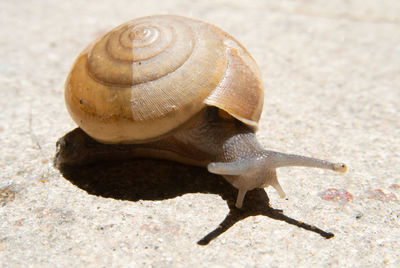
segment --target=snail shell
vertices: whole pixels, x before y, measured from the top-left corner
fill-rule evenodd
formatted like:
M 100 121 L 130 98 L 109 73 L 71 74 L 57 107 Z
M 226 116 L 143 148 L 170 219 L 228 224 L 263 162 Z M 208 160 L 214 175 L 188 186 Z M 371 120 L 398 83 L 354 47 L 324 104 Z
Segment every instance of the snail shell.
M 215 106 L 238 120 L 255 129 L 262 111 L 263 101 L 263 91 L 259 70 L 254 60 L 242 45 L 231 36 L 212 25 L 199 21 L 177 16 L 164 15 L 147 17 L 132 20 L 114 29 L 90 45 L 79 55 L 66 81 L 65 98 L 68 110 L 74 120 L 88 135 L 103 143 L 141 143 L 161 138 L 182 127 L 208 106 Z
M 59 150 L 56 156 L 56 162 L 72 164 L 105 157 L 110 148 L 103 144 L 129 143 L 125 149 L 110 150 L 124 155 L 162 158 L 205 167 L 212 173 L 219 174 L 239 190 L 235 206 L 241 209 L 246 192 L 255 188 L 273 186 L 283 198 L 285 195 L 276 177 L 276 168 L 287 166 L 306 166 L 323 168 L 341 172 L 346 170 L 346 165 L 297 155 L 280 153 L 263 149 L 256 139 L 255 132 L 262 111 L 263 101 L 263 91 L 259 70 L 254 60 L 242 45 L 231 36 L 212 25 L 199 21 L 177 16 L 152 16 L 132 20 L 114 29 L 87 47 L 78 57 L 67 79 L 65 87 L 65 99 L 69 113 L 82 130 L 100 143 L 94 146 L 92 142 L 87 142 L 81 131 L 64 137 L 58 143 Z

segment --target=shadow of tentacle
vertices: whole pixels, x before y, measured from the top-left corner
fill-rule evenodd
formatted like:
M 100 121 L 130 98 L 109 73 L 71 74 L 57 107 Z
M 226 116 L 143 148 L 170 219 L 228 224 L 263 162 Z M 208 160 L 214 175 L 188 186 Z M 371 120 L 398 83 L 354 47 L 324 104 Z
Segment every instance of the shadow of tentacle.
M 226 201 L 230 211 L 222 223 L 213 231 L 208 234 L 197 243 L 201 245 L 206 245 L 223 233 L 236 223 L 250 216 L 263 215 L 273 219 L 280 220 L 307 230 L 317 233 L 326 238 L 334 237 L 332 233 L 328 233 L 316 227 L 291 218 L 283 214 L 282 210 L 277 210 L 270 207 L 268 197 L 264 189 L 256 189 L 247 193 L 243 209 L 239 210 L 234 205 L 238 191 L 221 177 L 207 172 L 204 168 L 189 166 L 169 161 L 148 159 L 130 159 L 126 153 L 124 145 L 102 145 L 93 140 L 77 128 L 60 139 L 57 144 L 58 150 L 55 157 L 55 167 L 59 169 L 63 176 L 73 184 L 90 194 L 110 198 L 133 201 L 144 200 L 163 200 L 177 197 L 189 193 L 206 193 L 219 195 Z M 88 161 L 82 161 L 80 165 L 75 165 L 60 164 L 65 156 L 72 156 L 83 159 L 89 157 Z M 96 154 L 89 152 L 92 148 L 96 148 Z
M 235 224 L 240 221 L 250 216 L 258 216 L 260 215 L 269 217 L 276 220 L 280 220 L 307 230 L 312 231 L 319 234 L 323 237 L 327 239 L 331 238 L 335 235 L 332 233 L 326 232 L 322 230 L 317 227 L 294 219 L 284 215 L 282 210 L 276 209 L 269 206 L 269 200 L 267 195 L 264 189 L 256 189 L 247 193 L 246 198 L 243 209 L 237 209 L 232 202 L 228 202 L 230 209 L 229 213 L 218 227 L 200 240 L 198 242 L 199 245 L 207 245 L 214 239 L 226 231 Z

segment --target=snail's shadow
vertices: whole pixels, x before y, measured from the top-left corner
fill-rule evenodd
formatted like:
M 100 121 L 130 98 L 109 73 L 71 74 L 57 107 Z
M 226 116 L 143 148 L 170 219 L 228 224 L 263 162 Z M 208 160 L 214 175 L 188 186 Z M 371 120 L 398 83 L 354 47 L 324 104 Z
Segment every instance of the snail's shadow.
M 208 173 L 206 169 L 184 165 L 168 161 L 159 160 L 138 159 L 127 161 L 105 162 L 83 166 L 68 166 L 62 165 L 58 167 L 64 177 L 78 187 L 90 194 L 110 198 L 133 201 L 144 200 L 161 200 L 173 198 L 189 193 L 208 193 L 220 195 L 228 204 L 230 211 L 226 217 L 217 228 L 198 241 L 198 245 L 205 245 L 226 231 L 237 222 L 250 216 L 264 215 L 273 219 L 282 221 L 319 234 L 325 238 L 330 238 L 334 235 L 313 226 L 286 216 L 281 210 L 274 209 L 269 206 L 269 199 L 264 189 L 257 189 L 247 192 L 243 208 L 239 210 L 234 206 L 237 190 L 219 176 Z

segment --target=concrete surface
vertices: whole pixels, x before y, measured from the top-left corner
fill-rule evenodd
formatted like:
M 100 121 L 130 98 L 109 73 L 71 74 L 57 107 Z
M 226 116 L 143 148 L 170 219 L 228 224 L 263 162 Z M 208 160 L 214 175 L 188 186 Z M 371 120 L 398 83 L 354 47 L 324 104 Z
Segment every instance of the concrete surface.
M 274 1 L 259 0 L 245 1 L 186 1 L 182 0 L 160 1 L 100 1 L 0 0 L 0 244 L 0 267 L 9 267 L 269 267 L 400 267 L 400 261 L 400 79 L 400 2 L 396 0 Z M 280 181 L 289 198 L 281 200 L 273 189 L 251 192 L 248 203 L 253 207 L 241 214 L 232 208 L 234 190 L 219 177 L 210 175 L 204 170 L 161 161 L 139 160 L 127 163 L 117 163 L 60 172 L 51 165 L 57 139 L 76 127 L 64 107 L 63 83 L 76 56 L 94 38 L 131 18 L 160 13 L 180 14 L 208 21 L 231 33 L 248 48 L 260 65 L 266 90 L 264 111 L 258 136 L 264 145 L 271 149 L 314 156 L 347 163 L 350 168 L 347 174 L 341 175 L 315 169 L 289 168 L 279 170 Z

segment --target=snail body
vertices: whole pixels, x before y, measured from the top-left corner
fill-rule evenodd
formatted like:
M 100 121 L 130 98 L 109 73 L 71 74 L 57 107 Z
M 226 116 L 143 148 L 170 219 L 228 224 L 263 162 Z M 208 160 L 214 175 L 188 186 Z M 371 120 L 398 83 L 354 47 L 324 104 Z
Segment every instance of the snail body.
M 129 144 L 131 155 L 138 157 L 163 158 L 188 164 L 206 167 L 212 173 L 219 174 L 239 190 L 235 206 L 241 209 L 246 192 L 255 188 L 273 186 L 283 198 L 285 195 L 276 177 L 276 168 L 286 166 L 310 166 L 345 172 L 346 168 L 344 164 L 337 164 L 317 159 L 265 150 L 257 141 L 255 135 L 263 104 L 263 90 L 260 72 L 255 61 L 241 44 L 228 34 L 214 26 L 203 22 L 182 17 L 165 15 L 140 18 L 125 23 L 106 34 L 87 47 L 77 58 L 65 84 L 65 98 L 67 108 L 73 119 L 81 129 L 96 141 L 106 144 Z M 58 157 L 59 163 L 72 164 L 78 163 L 83 157 L 94 158 L 98 151 L 82 147 L 82 152 L 76 149 L 75 153 Z

